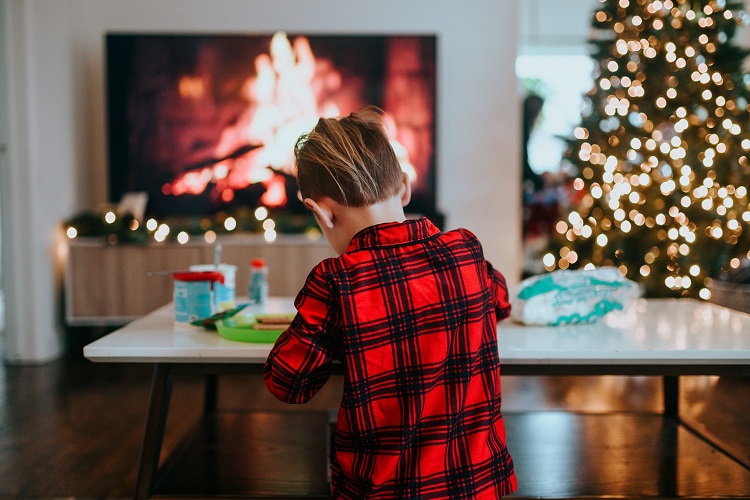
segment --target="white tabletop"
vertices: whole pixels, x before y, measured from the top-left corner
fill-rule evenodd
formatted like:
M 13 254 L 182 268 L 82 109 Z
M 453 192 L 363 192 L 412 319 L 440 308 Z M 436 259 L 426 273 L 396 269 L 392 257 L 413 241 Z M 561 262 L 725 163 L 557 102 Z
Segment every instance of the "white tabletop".
M 608 313 L 599 323 L 584 325 L 571 325 L 552 327 L 534 327 L 502 322 L 498 327 L 501 362 L 507 364 L 535 362 L 539 364 L 547 363 L 570 364 L 662 364 L 666 365 L 703 364 L 748 365 L 750 361 L 750 315 L 702 301 L 691 299 L 641 299 L 625 311 Z
M 506 320 L 498 325 L 499 350 L 503 365 L 644 365 L 750 365 L 750 315 L 734 311 L 701 301 L 688 299 L 649 299 L 639 301 L 625 312 L 611 313 L 597 324 L 550 327 L 534 327 L 519 325 Z M 84 357 L 97 362 L 192 363 L 216 363 L 249 364 L 264 363 L 272 345 L 230 341 L 211 331 L 175 324 L 171 306 L 167 305 L 95 341 L 84 348 Z M 265 312 L 294 312 L 293 300 L 289 298 L 271 298 Z
M 141 318 L 103 337 L 84 347 L 84 356 L 92 361 L 113 362 L 159 362 L 182 363 L 264 363 L 273 344 L 263 344 L 233 341 L 223 338 L 215 331 L 209 331 L 202 328 L 175 322 L 172 304 L 168 304 Z M 271 297 L 262 311 L 270 313 L 283 313 L 294 312 L 293 298 Z M 239 313 L 258 311 L 250 306 Z

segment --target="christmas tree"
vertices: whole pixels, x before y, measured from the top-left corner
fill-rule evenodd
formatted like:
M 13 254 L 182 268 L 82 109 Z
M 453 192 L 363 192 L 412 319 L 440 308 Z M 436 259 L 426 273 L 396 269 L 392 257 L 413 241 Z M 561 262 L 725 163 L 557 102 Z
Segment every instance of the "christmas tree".
M 574 130 L 565 159 L 574 171 L 573 189 L 575 204 L 556 225 L 559 242 L 543 259 L 547 270 L 616 265 L 621 274 L 642 284 L 647 297 L 690 296 L 710 297 L 711 280 L 750 256 L 750 209 L 747 190 L 750 186 L 750 77 L 742 72 L 742 61 L 749 52 L 731 42 L 738 27 L 748 22 L 741 0 L 602 0 L 593 13 L 591 47 L 595 63 L 594 88 L 585 96 L 581 125 Z

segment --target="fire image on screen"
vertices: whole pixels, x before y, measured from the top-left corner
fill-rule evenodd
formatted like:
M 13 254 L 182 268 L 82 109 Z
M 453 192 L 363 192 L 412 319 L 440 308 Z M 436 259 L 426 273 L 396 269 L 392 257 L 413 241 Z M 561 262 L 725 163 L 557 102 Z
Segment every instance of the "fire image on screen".
M 109 199 L 115 204 L 127 192 L 148 193 L 148 216 L 203 216 L 240 207 L 264 206 L 278 211 L 301 212 L 293 171 L 293 148 L 297 138 L 315 125 L 319 117 L 344 116 L 369 103 L 385 110 L 389 136 L 403 168 L 412 181 L 413 198 L 406 211 L 430 215 L 435 209 L 435 114 L 436 40 L 435 35 L 294 35 L 281 32 L 261 35 L 106 34 L 109 155 Z

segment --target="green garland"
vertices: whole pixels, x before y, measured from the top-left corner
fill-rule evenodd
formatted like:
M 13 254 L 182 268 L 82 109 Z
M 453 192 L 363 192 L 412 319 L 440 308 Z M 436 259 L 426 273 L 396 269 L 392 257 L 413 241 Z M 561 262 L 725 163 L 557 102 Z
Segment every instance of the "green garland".
M 275 225 L 274 230 L 279 234 L 301 234 L 319 230 L 311 214 L 292 214 L 281 212 L 275 213 L 269 210 L 268 217 L 263 220 L 258 220 L 251 209 L 239 209 L 232 212 L 219 212 L 212 216 L 192 217 L 172 217 L 161 220 L 155 220 L 147 227 L 147 221 L 139 222 L 131 213 L 117 214 L 113 212 L 104 212 L 84 211 L 64 221 L 64 229 L 70 238 L 85 237 L 104 238 L 109 244 L 148 244 L 155 241 L 155 229 L 165 223 L 170 229 L 162 241 L 176 241 L 179 234 L 184 232 L 191 237 L 197 236 L 204 238 L 209 231 L 217 235 L 227 234 L 264 234 L 263 222 L 272 219 Z M 232 217 L 234 224 L 227 226 L 226 221 Z

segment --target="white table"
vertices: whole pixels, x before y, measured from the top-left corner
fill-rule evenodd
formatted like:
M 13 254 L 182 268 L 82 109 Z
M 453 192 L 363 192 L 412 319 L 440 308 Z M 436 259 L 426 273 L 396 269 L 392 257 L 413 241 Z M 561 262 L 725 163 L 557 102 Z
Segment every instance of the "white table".
M 84 356 L 92 361 L 105 362 L 158 363 L 213 363 L 228 364 L 237 363 L 264 364 L 273 344 L 259 344 L 231 341 L 220 336 L 214 331 L 207 331 L 202 328 L 175 323 L 172 304 L 168 304 L 143 317 L 138 319 L 84 347 Z M 294 312 L 293 298 L 272 297 L 262 311 L 270 313 L 287 313 Z M 255 311 L 249 306 L 237 314 Z
M 499 348 L 504 375 L 652 375 L 664 377 L 665 415 L 678 419 L 678 383 L 680 375 L 750 375 L 750 316 L 715 305 L 691 299 L 640 300 L 626 312 L 611 313 L 598 324 L 552 327 L 528 327 L 505 321 L 498 325 Z M 95 362 L 155 363 L 154 376 L 136 488 L 136 498 L 146 498 L 151 494 L 153 481 L 157 475 L 159 456 L 169 398 L 170 369 L 178 366 L 208 374 L 204 409 L 208 413 L 215 410 L 216 400 L 215 374 L 229 370 L 261 369 L 271 348 L 270 344 L 243 343 L 226 340 L 215 333 L 184 326 L 174 326 L 172 307 L 167 305 L 84 347 L 84 356 Z M 292 298 L 271 298 L 266 312 L 293 312 Z
M 500 354 L 505 373 L 520 371 L 514 367 L 547 372 L 555 367 L 574 372 L 593 370 L 614 374 L 629 373 L 629 369 L 660 374 L 711 374 L 744 372 L 750 359 L 750 316 L 709 303 L 688 299 L 639 300 L 629 311 L 611 313 L 597 324 L 550 327 L 535 327 L 519 325 L 507 320 L 500 323 L 498 329 Z M 177 363 L 264 363 L 272 345 L 235 342 L 195 327 L 174 325 L 171 305 L 167 305 L 84 347 L 84 357 L 98 362 Z M 271 298 L 265 312 L 293 312 L 293 298 Z

